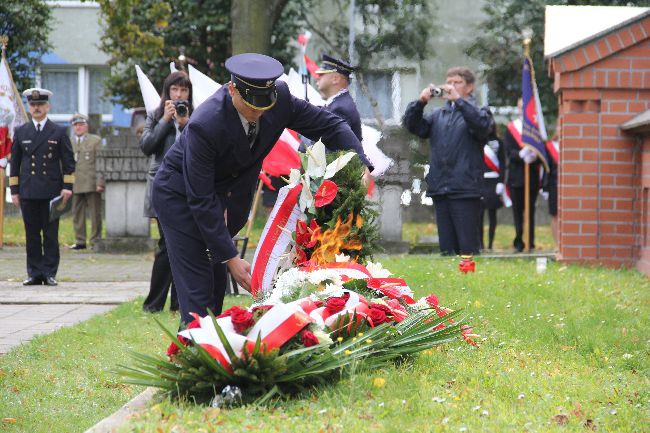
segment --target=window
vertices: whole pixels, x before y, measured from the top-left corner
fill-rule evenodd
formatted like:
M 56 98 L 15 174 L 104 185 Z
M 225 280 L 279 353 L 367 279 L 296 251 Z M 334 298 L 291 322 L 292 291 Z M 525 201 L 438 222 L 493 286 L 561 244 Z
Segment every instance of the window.
M 385 120 L 392 119 L 399 117 L 400 91 L 400 72 L 366 72 L 364 76 L 365 83 L 370 93 L 376 102 L 379 110 Z M 358 110 L 362 119 L 371 119 L 375 118 L 375 114 L 369 100 L 361 89 L 360 82 L 354 79 L 352 85 Z
M 76 112 L 78 103 L 78 70 L 57 70 L 43 69 L 42 74 L 42 87 L 52 91 L 53 95 L 51 99 L 51 104 L 50 113 L 55 114 L 68 114 Z
M 89 114 L 112 114 L 112 105 L 109 100 L 109 98 L 105 96 L 105 92 L 104 81 L 109 71 L 105 69 L 89 69 Z

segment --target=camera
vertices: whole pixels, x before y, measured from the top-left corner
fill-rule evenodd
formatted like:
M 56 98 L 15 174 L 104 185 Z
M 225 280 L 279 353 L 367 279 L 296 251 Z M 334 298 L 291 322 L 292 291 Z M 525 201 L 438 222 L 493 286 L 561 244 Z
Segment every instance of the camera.
M 438 87 L 432 87 L 434 86 L 430 87 L 430 91 L 431 97 L 440 97 L 447 92 L 443 89 Z
M 177 100 L 179 101 L 174 101 L 174 105 L 176 110 L 176 114 L 181 117 L 185 117 L 188 115 L 189 109 L 189 101 L 185 100 Z

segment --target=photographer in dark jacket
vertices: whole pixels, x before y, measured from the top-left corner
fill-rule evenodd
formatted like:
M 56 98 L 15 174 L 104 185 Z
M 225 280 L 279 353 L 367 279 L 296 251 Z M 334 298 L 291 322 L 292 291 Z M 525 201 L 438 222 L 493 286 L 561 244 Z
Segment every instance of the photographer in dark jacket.
M 430 138 L 430 168 L 426 179 L 428 186 L 427 195 L 434 199 L 440 246 L 442 254 L 477 254 L 480 250 L 479 222 L 481 209 L 481 193 L 484 169 L 483 150 L 490 128 L 492 117 L 488 109 L 477 107 L 472 95 L 475 79 L 474 75 L 467 67 L 455 67 L 448 70 L 446 84 L 436 87 L 431 85 L 422 90 L 419 99 L 410 103 L 407 107 L 403 122 L 404 126 L 412 133 L 422 138 Z M 447 101 L 444 106 L 435 110 L 431 113 L 423 114 L 424 108 L 434 95 L 440 96 Z
M 192 86 L 186 72 L 178 71 L 170 74 L 166 79 L 163 86 L 163 93 L 159 107 L 152 113 L 148 113 L 142 136 L 140 140 L 140 146 L 144 154 L 151 157 L 151 162 L 148 173 L 145 199 L 144 216 L 157 219 L 160 236 L 151 275 L 150 291 L 142 306 L 144 310 L 150 312 L 162 311 L 166 301 L 168 292 L 171 285 L 171 301 L 170 310 L 175 312 L 179 309 L 175 286 L 173 280 L 164 236 L 151 201 L 151 190 L 154 177 L 165 155 L 188 122 L 191 112 Z

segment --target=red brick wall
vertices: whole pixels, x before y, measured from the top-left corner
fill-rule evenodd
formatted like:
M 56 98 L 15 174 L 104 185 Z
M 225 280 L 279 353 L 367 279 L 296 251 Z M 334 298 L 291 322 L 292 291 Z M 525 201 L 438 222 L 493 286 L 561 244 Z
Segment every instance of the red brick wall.
M 650 108 L 650 17 L 551 60 L 551 70 L 555 75 L 555 88 L 559 98 L 559 116 L 561 152 L 559 203 L 560 259 L 570 262 L 595 262 L 616 266 L 633 266 L 638 258 L 647 254 L 647 260 L 650 265 L 650 252 L 645 252 L 641 243 L 643 234 L 641 216 L 643 209 L 642 173 L 650 177 L 650 153 L 642 159 L 643 148 L 639 140 L 619 130 L 621 124 Z
M 641 183 L 640 204 L 641 210 L 639 232 L 639 242 L 640 248 L 639 255 L 639 259 L 636 264 L 637 269 L 647 275 L 650 275 L 650 134 L 646 134 L 642 145 L 642 151 L 641 158 L 642 162 Z

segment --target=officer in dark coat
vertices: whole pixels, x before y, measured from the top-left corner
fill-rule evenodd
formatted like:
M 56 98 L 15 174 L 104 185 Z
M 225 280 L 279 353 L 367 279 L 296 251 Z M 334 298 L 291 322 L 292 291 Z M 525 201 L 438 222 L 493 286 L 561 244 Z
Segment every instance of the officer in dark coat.
M 350 83 L 350 74 L 355 70 L 352 66 L 342 60 L 323 54 L 320 68 L 316 71 L 317 77 L 317 87 L 320 94 L 325 100 L 325 104 L 324 108 L 340 117 L 346 121 L 358 139 L 362 140 L 361 122 L 359 113 L 355 103 L 348 90 Z
M 57 285 L 55 278 L 60 260 L 58 237 L 59 219 L 50 221 L 50 199 L 61 195 L 64 201 L 71 199 L 74 180 L 75 163 L 73 150 L 65 128 L 48 120 L 49 98 L 53 93 L 45 89 L 33 88 L 22 92 L 27 99 L 32 120 L 16 129 L 11 154 L 10 187 L 13 203 L 21 209 L 24 222 L 26 235 L 27 267 L 28 279 L 23 282 L 24 285 Z
M 321 138 L 331 150 L 354 149 L 366 165 L 371 166 L 362 150 L 360 143 L 347 124 L 339 117 L 292 96 L 286 84 L 275 80 L 283 73 L 283 67 L 277 60 L 260 54 L 246 53 L 229 58 L 225 65 L 231 74 L 231 81 L 222 87 L 196 109 L 187 126 L 165 157 L 154 179 L 153 204 L 166 237 L 168 252 L 179 299 L 182 321 L 186 323 L 192 320 L 191 312 L 204 316 L 209 309 L 218 314 L 221 310 L 226 286 L 225 265 L 237 282 L 246 289 L 250 288 L 250 265 L 240 257 L 231 238 L 246 224 L 256 183 L 264 157 L 268 154 L 286 127 L 290 128 L 313 140 Z

